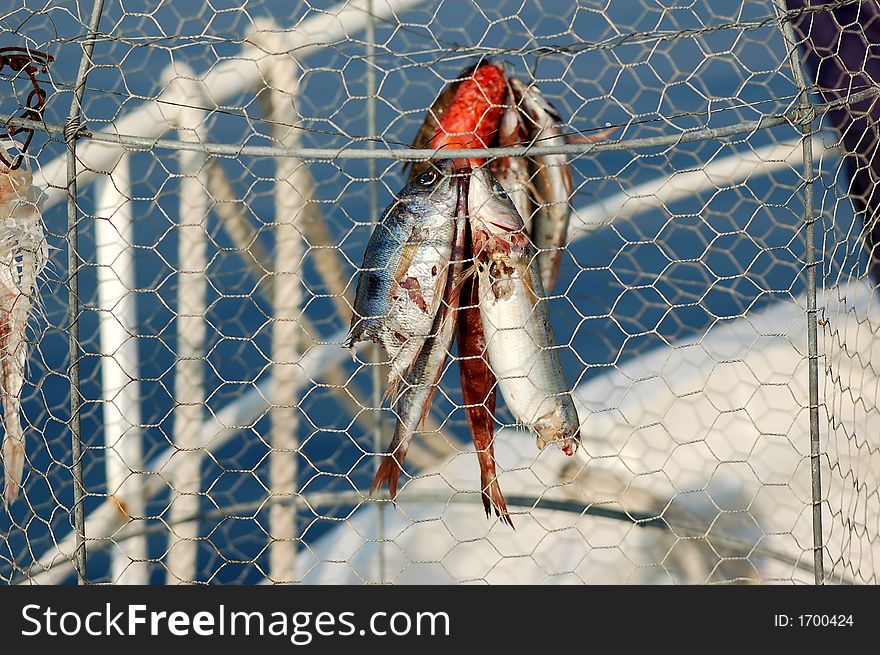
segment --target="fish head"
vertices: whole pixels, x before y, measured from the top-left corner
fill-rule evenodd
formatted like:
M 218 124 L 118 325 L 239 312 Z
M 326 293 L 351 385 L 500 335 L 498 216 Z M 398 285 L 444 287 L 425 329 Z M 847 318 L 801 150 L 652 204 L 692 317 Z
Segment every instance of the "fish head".
M 511 248 L 525 248 L 528 240 L 523 219 L 509 195 L 486 166 L 472 169 L 469 183 L 468 204 L 468 212 L 471 224 L 474 253 L 491 252 L 498 249 L 509 252 Z
M 401 273 L 406 271 L 425 233 L 425 223 L 455 219 L 459 193 L 459 183 L 454 162 L 450 160 L 430 161 L 427 168 L 415 176 L 397 195 L 393 203 L 387 207 L 379 223 L 374 227 L 367 244 L 359 274 L 349 336 L 346 342 L 349 346 L 368 339 L 382 344 L 381 335 L 392 307 L 390 299 L 397 283 L 402 282 Z
M 458 185 L 455 160 L 443 159 L 445 160 L 432 160 L 427 167 L 413 178 L 401 191 L 398 195 L 397 202 L 405 205 L 411 216 L 416 217 L 440 212 L 453 217 L 458 197 Z

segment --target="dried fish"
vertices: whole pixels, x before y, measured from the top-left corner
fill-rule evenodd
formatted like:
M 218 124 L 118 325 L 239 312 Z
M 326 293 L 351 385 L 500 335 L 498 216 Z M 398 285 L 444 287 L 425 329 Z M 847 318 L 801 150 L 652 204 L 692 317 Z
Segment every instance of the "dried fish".
M 472 172 L 468 204 L 474 251 L 478 264 L 479 304 L 489 361 L 505 401 L 517 420 L 535 431 L 539 449 L 552 442 L 571 456 L 579 443 L 578 417 L 555 345 L 534 246 L 526 234 L 522 219 L 506 192 L 485 167 Z
M 4 501 L 7 505 L 17 498 L 22 479 L 25 455 L 24 433 L 21 422 L 21 396 L 27 352 L 26 329 L 32 308 L 35 303 L 37 279 L 48 259 L 48 251 L 42 224 L 41 212 L 42 192 L 33 186 L 31 172 L 26 166 L 13 170 L 0 164 L 0 390 L 2 397 L 4 436 L 2 446 L 2 458 L 4 470 Z
M 374 493 L 382 484 L 387 484 L 392 499 L 396 496 L 399 478 L 413 434 L 428 415 L 456 330 L 457 313 L 464 263 L 464 255 L 466 216 L 467 176 L 461 176 L 456 180 L 458 189 L 454 235 L 443 295 L 444 299 L 436 314 L 431 335 L 427 339 L 409 374 L 403 382 L 404 387 L 395 405 L 397 420 L 395 432 L 384 459 L 375 476 L 370 493 Z
M 531 236 L 536 247 L 540 250 L 539 263 L 544 290 L 550 291 L 555 287 L 565 246 L 571 211 L 569 201 L 574 190 L 569 162 L 566 154 L 536 156 L 532 161 L 532 170 L 539 206 L 532 223 Z M 529 86 L 514 77 L 509 82 L 516 104 L 524 115 L 530 143 L 542 146 L 564 145 L 566 141 L 559 113 L 535 86 Z
M 454 163 L 445 159 L 424 171 L 405 187 L 386 210 L 369 239 L 359 277 L 348 345 L 365 340 L 373 340 L 384 347 L 391 361 L 389 387 L 390 393 L 412 367 L 432 329 L 445 289 L 454 233 L 454 219 L 458 197 L 458 187 L 454 177 Z
M 487 147 L 494 142 L 503 110 L 503 102 L 506 89 L 504 73 L 500 65 L 485 61 L 476 65 L 468 67 L 460 75 L 458 80 L 444 89 L 430 110 L 415 140 L 414 147 L 428 147 L 438 149 L 453 149 Z M 413 176 L 426 167 L 427 163 L 416 163 L 412 169 Z M 482 159 L 469 160 L 468 166 L 478 166 L 482 164 Z

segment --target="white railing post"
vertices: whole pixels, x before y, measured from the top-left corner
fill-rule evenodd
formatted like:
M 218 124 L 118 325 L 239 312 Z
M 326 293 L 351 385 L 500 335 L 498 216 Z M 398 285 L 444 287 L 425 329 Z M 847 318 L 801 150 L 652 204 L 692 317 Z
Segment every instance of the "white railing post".
M 203 421 L 205 402 L 204 373 L 206 326 L 207 220 L 210 204 L 207 188 L 206 154 L 198 151 L 181 151 L 178 155 L 180 181 L 179 192 L 176 337 L 177 341 L 174 392 L 175 396 L 173 442 L 179 464 L 168 477 L 171 493 L 169 514 L 170 534 L 166 562 L 168 584 L 196 582 L 199 522 L 188 520 L 199 511 L 201 487 L 200 470 L 204 453 L 198 433 Z M 166 116 L 178 131 L 180 140 L 205 142 L 206 96 L 204 86 L 186 66 L 176 64 L 167 70 L 163 80 L 166 84 L 164 98 L 169 101 Z
M 274 267 L 272 345 L 271 425 L 269 469 L 269 492 L 272 500 L 291 498 L 299 493 L 298 472 L 299 443 L 296 383 L 301 355 L 298 346 L 301 327 L 299 323 L 303 293 L 300 271 L 304 255 L 303 240 L 300 228 L 306 204 L 312 195 L 311 178 L 304 162 L 294 158 L 278 158 L 276 162 L 275 197 L 275 263 Z M 263 21 L 249 39 L 253 46 L 250 50 L 260 69 L 265 86 L 260 97 L 270 123 L 273 144 L 294 147 L 299 145 L 297 130 L 298 116 L 295 101 L 299 80 L 299 67 L 288 52 L 282 33 L 276 25 Z M 296 581 L 297 528 L 295 507 L 273 501 L 269 509 L 270 544 L 269 549 L 269 582 L 290 583 Z
M 130 155 L 124 154 L 112 172 L 96 181 L 95 231 L 100 337 L 100 343 L 107 493 L 128 525 L 136 528 L 142 524 L 145 511 L 139 372 L 138 342 L 135 331 L 137 325 L 131 200 Z M 145 536 L 123 539 L 111 549 L 111 581 L 116 584 L 149 584 L 148 545 Z

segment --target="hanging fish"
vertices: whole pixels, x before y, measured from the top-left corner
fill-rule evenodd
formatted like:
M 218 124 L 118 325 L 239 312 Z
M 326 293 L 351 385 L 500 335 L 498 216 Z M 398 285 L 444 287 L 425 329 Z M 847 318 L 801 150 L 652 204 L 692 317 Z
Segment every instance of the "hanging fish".
M 503 104 L 506 88 L 504 72 L 500 66 L 487 61 L 463 69 L 458 80 L 445 88 L 430 109 L 414 143 L 414 147 L 424 147 L 436 149 L 457 149 L 487 147 L 493 143 L 504 108 Z M 415 176 L 427 166 L 428 162 L 416 162 L 412 168 L 411 175 Z M 475 158 L 467 163 L 471 166 L 480 166 L 483 160 Z
M 579 423 L 577 414 L 555 345 L 534 245 L 525 233 L 523 220 L 505 191 L 485 167 L 472 171 L 468 202 L 474 254 L 478 264 L 479 305 L 489 362 L 503 396 L 514 417 L 536 433 L 538 447 L 542 449 L 547 443 L 554 443 L 568 455 L 572 455 L 579 443 Z
M 393 392 L 400 380 L 412 367 L 432 329 L 437 312 L 443 298 L 454 235 L 454 220 L 458 197 L 458 184 L 453 176 L 454 166 L 453 161 L 443 160 L 422 172 L 402 190 L 384 213 L 369 239 L 358 281 L 353 315 L 347 345 L 368 339 L 383 345 L 390 359 L 389 393 Z
M 536 202 L 537 192 L 532 181 L 532 173 L 528 160 L 524 157 L 500 157 L 490 162 L 490 169 L 495 177 L 507 192 L 523 219 L 527 233 L 532 235 L 532 225 Z M 506 104 L 500 123 L 496 146 L 503 147 L 523 146 L 529 143 L 529 134 L 512 89 L 508 88 Z
M 43 193 L 32 185 L 32 174 L 27 166 L 14 170 L 0 164 L 0 391 L 2 397 L 4 437 L 2 444 L 2 460 L 4 471 L 4 502 L 7 506 L 17 498 L 23 475 L 25 452 L 24 433 L 21 422 L 21 396 L 27 352 L 26 330 L 32 307 L 35 302 L 37 280 L 48 259 L 48 250 L 42 225 L 41 210 Z
M 391 498 L 396 497 L 399 478 L 413 435 L 428 414 L 456 331 L 457 313 L 464 263 L 468 176 L 460 175 L 457 179 L 457 197 L 452 244 L 443 294 L 444 299 L 438 308 L 431 332 L 409 373 L 403 381 L 400 397 L 395 404 L 397 419 L 394 435 L 382 463 L 377 471 L 370 490 L 371 495 L 383 484 L 387 484 Z
M 496 378 L 489 363 L 479 304 L 478 287 L 475 276 L 469 276 L 462 285 L 458 330 L 458 340 L 459 362 L 462 394 L 472 438 L 480 466 L 481 492 L 485 512 L 488 517 L 493 509 L 503 522 L 513 526 L 497 476 L 494 449 L 496 397 Z
M 451 104 L 462 81 L 472 77 L 479 64 L 474 64 L 467 67 L 459 74 L 457 79 L 445 86 L 429 109 L 412 145 L 415 148 L 430 148 L 433 141 L 443 131 L 440 126 L 443 115 Z M 430 162 L 412 162 L 410 177 L 414 176 L 426 168 Z
M 413 145 L 418 148 L 456 149 L 496 145 L 499 125 L 505 110 L 502 103 L 508 91 L 502 67 L 487 61 L 464 68 L 458 80 L 445 88 L 430 109 Z M 498 515 L 512 526 L 495 471 L 494 446 L 495 379 L 485 360 L 485 345 L 475 289 L 470 278 L 462 282 L 460 293 L 465 302 L 458 312 L 458 343 L 462 392 L 472 436 L 480 463 L 484 507 L 488 515 L 493 507 Z M 458 163 L 459 168 L 483 164 L 482 158 Z M 425 164 L 413 165 L 412 174 L 416 174 Z M 470 251 L 470 241 L 465 247 Z
M 534 156 L 531 168 L 539 206 L 532 222 L 531 236 L 535 246 L 540 250 L 538 259 L 544 290 L 551 291 L 555 287 L 566 242 L 571 210 L 569 202 L 573 191 L 572 176 L 567 154 Z M 567 140 L 561 125 L 561 118 L 558 112 L 536 86 L 529 86 L 514 77 L 509 82 L 516 106 L 520 108 L 528 134 L 529 143 L 540 146 L 561 146 L 566 144 Z

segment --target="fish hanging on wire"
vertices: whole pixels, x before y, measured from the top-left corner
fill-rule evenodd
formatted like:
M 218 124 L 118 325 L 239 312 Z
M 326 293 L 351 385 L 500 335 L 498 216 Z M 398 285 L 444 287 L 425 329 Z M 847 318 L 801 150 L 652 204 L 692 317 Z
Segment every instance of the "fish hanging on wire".
M 4 502 L 7 506 L 17 498 L 23 475 L 25 455 L 25 438 L 21 420 L 21 397 L 27 353 L 26 330 L 31 312 L 37 301 L 37 280 L 48 259 L 48 251 L 41 216 L 42 192 L 32 185 L 32 174 L 27 166 L 14 169 L 0 164 L 0 390 L 2 397 L 4 437 L 2 444 L 2 460 L 4 471 Z
M 523 220 L 506 192 L 486 168 L 472 171 L 468 202 L 468 211 L 471 224 L 474 255 L 477 262 L 479 308 L 485 336 L 488 360 L 504 399 L 517 421 L 536 432 L 538 448 L 553 443 L 570 456 L 579 444 L 579 419 L 563 371 L 554 339 L 534 246 L 525 233 Z
M 505 76 L 502 67 L 486 60 L 463 70 L 458 79 L 443 90 L 429 110 L 413 144 L 416 148 L 431 148 L 439 150 L 488 147 L 494 143 L 504 108 L 503 103 L 506 91 Z M 416 175 L 427 166 L 428 161 L 412 165 L 411 177 Z M 470 167 L 482 165 L 483 159 L 473 159 L 466 163 Z
M 539 250 L 538 260 L 544 288 L 548 290 L 555 288 L 566 241 L 571 212 L 570 200 L 573 192 L 573 184 L 570 164 L 566 154 L 551 154 L 533 157 L 530 161 L 530 171 L 534 181 L 533 195 L 538 205 L 534 219 L 529 221 L 531 239 Z M 567 140 L 561 125 L 562 120 L 559 113 L 536 86 L 528 85 L 513 77 L 509 82 L 512 92 L 512 99 L 522 117 L 523 127 L 529 142 L 542 146 L 563 146 Z
M 386 483 L 393 499 L 412 436 L 427 415 L 453 340 L 457 335 L 463 401 L 480 467 L 484 511 L 513 526 L 498 480 L 494 453 L 496 392 L 499 387 L 516 420 L 535 431 L 539 448 L 554 442 L 570 456 L 579 443 L 578 419 L 555 347 L 543 293 L 555 285 L 567 233 L 572 185 L 569 158 L 562 156 L 504 157 L 493 160 L 484 169 L 484 158 L 464 158 L 449 162 L 426 161 L 411 165 L 410 182 L 371 235 L 361 272 L 349 345 L 366 337 L 383 344 L 391 359 L 392 372 L 386 397 L 400 390 L 394 404 L 397 420 L 394 437 L 371 486 L 371 494 Z M 496 146 L 551 145 L 580 140 L 596 141 L 606 134 L 574 140 L 564 134 L 560 115 L 535 87 L 508 77 L 501 65 L 485 60 L 466 68 L 456 80 L 443 89 L 429 109 L 413 145 L 442 151 Z M 438 169 L 446 176 L 467 174 L 469 183 L 458 188 L 461 207 L 456 213 L 455 228 L 449 233 L 448 251 L 436 244 L 431 252 L 420 250 L 408 230 L 427 219 L 412 211 L 410 219 L 392 218 L 393 208 Z M 426 281 L 407 272 L 408 267 L 437 260 L 449 271 L 432 277 L 430 304 L 394 289 L 421 290 Z M 466 271 L 454 253 L 461 251 L 462 259 L 477 262 Z M 427 335 L 428 317 L 433 319 Z M 478 190 L 467 191 L 475 182 Z M 421 307 L 421 316 L 411 306 Z M 431 232 L 439 235 L 436 223 Z
M 413 366 L 431 332 L 445 290 L 455 230 L 454 219 L 458 201 L 458 185 L 453 175 L 455 166 L 451 160 L 438 162 L 418 175 L 405 186 L 385 211 L 370 236 L 360 271 L 350 332 L 347 343 L 349 347 L 360 341 L 371 340 L 383 346 L 390 359 L 391 370 L 387 395 L 391 395 Z
M 436 314 L 431 334 L 427 339 L 411 370 L 403 381 L 400 396 L 395 403 L 395 413 L 397 417 L 395 432 L 384 459 L 377 471 L 370 489 L 371 495 L 383 484 L 387 484 L 392 500 L 396 495 L 400 476 L 408 449 L 414 433 L 427 417 L 455 335 L 458 317 L 459 293 L 465 263 L 464 259 L 467 204 L 467 185 L 470 178 L 464 173 L 459 173 L 455 181 L 458 189 L 454 226 L 453 246 L 451 250 L 442 302 Z
M 494 159 L 489 163 L 492 173 L 505 189 L 522 217 L 528 234 L 532 235 L 532 222 L 539 196 L 532 180 L 532 172 L 528 159 L 524 157 L 507 156 Z M 528 144 L 529 136 L 525 122 L 509 82 L 505 102 L 506 106 L 500 122 L 497 140 L 497 147 L 513 147 Z
M 513 526 L 497 477 L 494 454 L 496 395 L 495 377 L 485 357 L 485 342 L 473 277 L 469 276 L 464 279 L 456 301 L 463 300 L 459 304 L 457 333 L 461 389 L 467 418 L 481 470 L 481 494 L 487 517 L 494 510 L 501 520 Z M 441 92 L 428 114 L 414 142 L 414 147 L 431 147 L 445 150 L 487 146 L 497 144 L 499 131 L 513 106 L 509 103 L 506 110 L 502 104 L 509 93 L 502 67 L 490 61 L 484 61 L 464 69 L 457 80 Z M 484 159 L 471 158 L 459 168 L 483 165 Z M 470 231 L 468 227 L 465 239 L 466 256 L 471 257 Z M 431 409 L 429 403 L 424 409 L 425 413 Z M 420 168 L 413 166 L 413 174 Z

